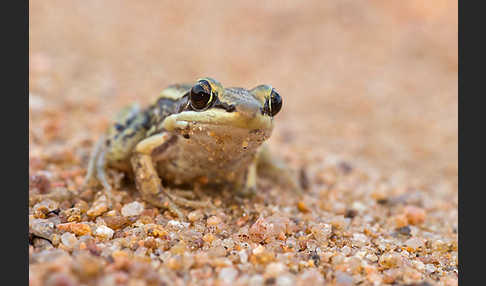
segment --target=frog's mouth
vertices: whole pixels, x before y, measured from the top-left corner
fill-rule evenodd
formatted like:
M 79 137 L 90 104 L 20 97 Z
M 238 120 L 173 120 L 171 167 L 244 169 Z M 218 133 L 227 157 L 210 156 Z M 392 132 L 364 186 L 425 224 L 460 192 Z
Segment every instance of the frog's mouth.
M 164 129 L 170 131 L 183 130 L 200 125 L 211 126 L 225 126 L 244 129 L 253 130 L 257 129 L 270 130 L 273 128 L 273 121 L 271 117 L 262 114 L 258 112 L 255 112 L 251 114 L 246 114 L 239 112 L 230 112 L 220 109 L 212 109 L 201 112 L 191 111 L 186 111 L 168 116 L 162 123 Z

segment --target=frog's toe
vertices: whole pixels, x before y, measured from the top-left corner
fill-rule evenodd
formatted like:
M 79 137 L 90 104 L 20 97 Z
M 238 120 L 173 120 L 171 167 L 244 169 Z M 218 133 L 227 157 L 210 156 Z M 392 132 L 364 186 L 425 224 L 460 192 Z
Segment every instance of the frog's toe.
M 191 200 L 187 199 L 175 194 L 169 194 L 170 199 L 176 204 L 180 206 L 194 208 L 203 208 L 212 207 L 212 205 L 210 202 Z
M 248 186 L 238 191 L 238 193 L 241 197 L 250 198 L 254 196 L 255 196 L 257 190 L 256 186 Z
M 171 191 L 173 195 L 184 198 L 189 199 L 195 199 L 196 197 L 196 193 L 195 195 L 194 191 L 182 190 L 174 190 L 172 191 Z
M 178 216 L 179 218 L 183 218 L 184 216 L 182 212 L 176 204 L 170 200 L 168 196 L 163 192 L 158 193 L 160 194 L 156 194 L 142 193 L 142 196 L 145 201 L 159 208 L 162 208 L 167 209 Z

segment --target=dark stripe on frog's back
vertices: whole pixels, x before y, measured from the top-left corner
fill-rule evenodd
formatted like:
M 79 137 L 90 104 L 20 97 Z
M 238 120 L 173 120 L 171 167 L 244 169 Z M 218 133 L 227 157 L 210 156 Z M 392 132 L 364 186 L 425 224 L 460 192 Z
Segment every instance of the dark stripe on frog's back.
M 168 116 L 175 113 L 180 112 L 179 108 L 187 102 L 187 95 L 185 98 L 184 95 L 191 89 L 192 85 L 188 84 L 174 84 L 176 85 L 171 85 L 162 91 L 159 97 L 155 103 L 147 108 L 145 111 L 150 119 L 148 136 L 161 131 L 156 129 L 164 119 Z
M 109 164 L 126 160 L 129 156 L 132 150 L 139 141 L 143 140 L 150 121 L 148 114 L 134 105 L 122 111 L 116 116 L 116 121 L 109 127 L 106 143 L 106 158 Z
M 126 160 L 134 147 L 142 140 L 151 135 L 161 131 L 156 128 L 166 117 L 176 112 L 184 94 L 192 87 L 188 84 L 180 84 L 178 85 L 172 85 L 163 90 L 155 103 L 142 110 L 137 105 L 133 105 L 124 109 L 117 114 L 115 121 L 109 128 L 106 143 L 108 160 L 117 161 Z

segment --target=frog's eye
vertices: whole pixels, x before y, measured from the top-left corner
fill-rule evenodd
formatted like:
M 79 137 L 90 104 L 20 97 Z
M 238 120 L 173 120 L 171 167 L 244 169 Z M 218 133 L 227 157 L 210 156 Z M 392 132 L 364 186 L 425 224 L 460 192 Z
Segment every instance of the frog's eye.
M 282 99 L 280 95 L 272 88 L 272 90 L 269 97 L 268 96 L 265 102 L 264 109 L 265 112 L 273 117 L 274 116 L 281 110 L 282 104 Z
M 206 109 L 210 105 L 213 100 L 213 93 L 211 89 L 211 86 L 208 81 L 205 80 L 201 80 L 193 86 L 190 92 L 190 103 L 192 107 L 196 110 L 202 110 Z

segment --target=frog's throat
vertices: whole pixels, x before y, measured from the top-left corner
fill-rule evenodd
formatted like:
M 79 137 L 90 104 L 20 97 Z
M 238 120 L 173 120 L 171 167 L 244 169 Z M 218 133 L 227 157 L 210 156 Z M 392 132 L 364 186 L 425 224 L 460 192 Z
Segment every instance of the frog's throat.
M 251 117 L 246 116 L 236 112 L 228 112 L 224 110 L 216 109 L 212 109 L 201 112 L 187 111 L 175 114 L 169 116 L 163 121 L 162 126 L 166 131 L 173 131 L 179 129 L 184 129 L 190 126 L 190 124 L 203 124 L 225 126 L 247 129 L 251 130 L 260 129 L 269 130 L 273 128 L 273 123 L 272 118 L 258 113 L 256 113 Z

